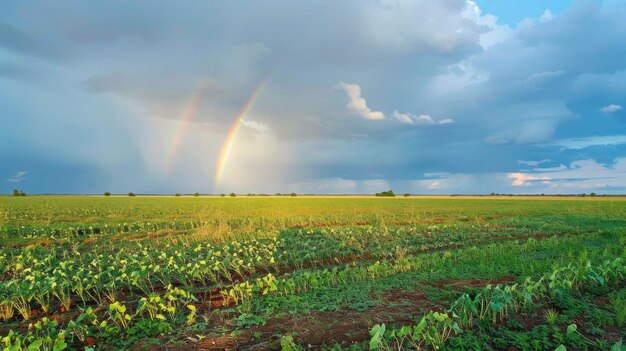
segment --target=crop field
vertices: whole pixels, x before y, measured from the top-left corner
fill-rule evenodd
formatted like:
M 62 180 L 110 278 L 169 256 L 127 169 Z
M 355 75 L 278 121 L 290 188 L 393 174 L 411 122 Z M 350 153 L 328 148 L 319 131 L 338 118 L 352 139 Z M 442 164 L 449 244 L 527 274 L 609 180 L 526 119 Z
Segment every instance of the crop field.
M 3 350 L 238 350 L 255 349 L 404 350 L 621 350 L 626 331 L 626 199 L 613 197 L 562 198 L 558 197 L 310 197 L 29 196 L 0 198 L 0 339 Z

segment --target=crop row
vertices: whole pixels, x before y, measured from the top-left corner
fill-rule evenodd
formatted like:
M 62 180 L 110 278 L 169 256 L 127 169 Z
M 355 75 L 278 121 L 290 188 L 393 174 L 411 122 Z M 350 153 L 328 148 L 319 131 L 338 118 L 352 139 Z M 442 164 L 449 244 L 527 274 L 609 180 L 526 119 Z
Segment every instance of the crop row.
M 438 230 L 438 235 L 423 235 L 401 228 L 394 231 L 382 231 L 371 228 L 321 231 L 317 230 L 294 230 L 266 235 L 267 239 L 240 241 L 233 241 L 223 244 L 202 243 L 194 241 L 169 242 L 161 245 L 141 241 L 83 251 L 78 248 L 53 251 L 46 247 L 37 247 L 18 250 L 4 250 L 0 255 L 0 275 L 4 278 L 0 285 L 0 304 L 3 310 L 15 309 L 27 320 L 34 303 L 47 312 L 51 305 L 59 304 L 68 310 L 76 302 L 101 304 L 105 299 L 112 302 L 121 291 L 147 294 L 169 284 L 184 286 L 198 285 L 207 286 L 230 282 L 265 271 L 278 271 L 279 265 L 302 265 L 308 262 L 314 264 L 324 258 L 343 257 L 368 253 L 373 257 L 395 259 L 411 252 L 443 248 L 455 241 L 456 246 L 491 238 L 487 235 L 479 236 L 460 232 L 452 236 L 445 226 L 428 228 L 432 232 Z M 271 281 L 272 277 L 268 276 L 259 280 Z
M 387 330 L 383 324 L 372 328 L 372 339 L 369 345 L 374 349 L 401 349 L 411 347 L 418 349 L 429 347 L 437 349 L 443 346 L 448 338 L 466 329 L 470 329 L 478 321 L 496 323 L 514 312 L 532 308 L 534 303 L 540 299 L 549 298 L 564 291 L 580 290 L 595 285 L 611 285 L 623 281 L 626 274 L 626 266 L 623 259 L 619 258 L 599 265 L 584 264 L 561 267 L 536 279 L 527 278 L 523 283 L 509 286 L 488 286 L 473 296 L 465 294 L 460 297 L 447 312 L 432 312 L 426 315 L 415 325 L 392 330 Z M 85 344 L 132 338 L 135 333 L 148 334 L 170 333 L 178 325 L 190 326 L 196 322 L 196 308 L 194 296 L 182 289 L 168 286 L 162 294 L 152 293 L 133 303 L 114 301 L 95 309 L 87 308 L 77 317 L 61 328 L 58 323 L 45 317 L 33 324 L 33 328 L 25 335 L 12 331 L 2 338 L 2 342 L 7 350 L 62 350 L 74 347 L 78 344 Z
M 353 262 L 346 265 L 314 270 L 302 270 L 277 277 L 270 273 L 265 276 L 235 284 L 229 288 L 224 288 L 221 292 L 228 301 L 237 304 L 248 302 L 259 296 L 268 295 L 280 295 L 285 296 L 302 293 L 313 290 L 395 275 L 403 272 L 432 270 L 465 262 L 481 262 L 488 257 L 495 257 L 503 252 L 523 254 L 539 247 L 553 249 L 567 245 L 574 246 L 578 245 L 583 237 L 577 236 L 564 238 L 554 237 L 544 239 L 540 242 L 534 239 L 529 239 L 524 243 L 508 242 L 478 247 L 475 246 L 457 250 L 416 255 L 404 255 L 400 254 L 388 259 L 379 260 L 372 263 L 358 264 Z M 595 235 L 599 237 L 603 234 L 586 235 L 585 239 L 592 239 Z
M 132 338 L 136 335 L 156 335 L 172 332 L 177 325 L 189 326 L 196 323 L 196 315 L 197 309 L 193 302 L 197 300 L 193 295 L 182 289 L 168 286 L 163 294 L 151 294 L 140 299 L 130 308 L 130 304 L 114 301 L 105 306 L 94 309 L 90 307 L 85 309 L 79 316 L 70 321 L 61 329 L 57 321 L 45 317 L 32 324 L 27 335 L 11 330 L 0 339 L 6 351 L 61 351 L 67 349 L 78 349 L 77 345 L 85 345 L 84 350 L 93 350 L 93 344 L 103 341 L 114 342 L 121 342 L 123 338 Z
M 570 264 L 564 267 L 560 267 L 535 279 L 528 277 L 522 283 L 507 286 L 489 285 L 473 296 L 466 294 L 461 295 L 451 306 L 447 312 L 430 312 L 422 317 L 416 324 L 393 329 L 386 329 L 384 324 L 374 326 L 371 330 L 370 348 L 380 350 L 427 349 L 425 348 L 441 349 L 450 337 L 461 333 L 463 329 L 471 329 L 477 321 L 489 323 L 493 325 L 515 313 L 531 309 L 538 300 L 545 299 L 551 299 L 558 295 L 573 291 L 578 291 L 595 286 L 616 285 L 624 281 L 626 274 L 626 265 L 623 258 L 612 259 L 597 265 L 592 265 L 589 261 L 582 265 L 574 265 Z
M 160 247 L 136 244 L 134 250 L 130 248 L 109 254 L 74 251 L 59 257 L 48 254 L 43 250 L 30 250 L 10 259 L 0 256 L 0 263 L 6 263 L 3 273 L 8 278 L 0 284 L 0 300 L 1 312 L 0 319 L 9 319 L 12 311 L 16 311 L 25 319 L 29 319 L 31 310 L 35 301 L 46 314 L 54 303 L 59 304 L 67 311 L 77 302 L 102 304 L 106 300 L 114 302 L 121 291 L 134 291 L 146 294 L 157 291 L 157 287 L 163 287 L 171 284 L 188 286 L 195 282 L 205 285 L 233 279 L 233 274 L 242 275 L 249 272 L 254 272 L 258 267 L 273 265 L 278 239 L 258 241 L 256 240 L 243 242 L 234 241 L 223 245 L 202 244 L 174 247 L 167 246 Z

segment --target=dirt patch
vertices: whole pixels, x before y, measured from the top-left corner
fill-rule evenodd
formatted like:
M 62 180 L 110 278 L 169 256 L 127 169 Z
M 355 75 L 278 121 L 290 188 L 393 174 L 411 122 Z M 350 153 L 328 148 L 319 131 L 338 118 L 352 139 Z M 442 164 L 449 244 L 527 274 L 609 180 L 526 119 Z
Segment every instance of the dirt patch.
M 517 321 L 520 322 L 520 323 L 525 331 L 529 331 L 533 328 L 538 324 L 542 322 L 542 320 L 540 320 L 538 316 L 529 314 L 530 313 L 521 313 L 516 316 Z
M 73 309 L 69 311 L 62 311 L 59 309 L 46 313 L 40 309 L 33 309 L 31 312 L 31 318 L 27 320 L 23 320 L 21 315 L 16 312 L 16 313 L 11 320 L 0 323 L 0 335 L 7 335 L 11 330 L 25 334 L 30 331 L 29 325 L 47 316 L 51 320 L 56 321 L 61 326 L 66 326 L 68 322 L 77 318 L 82 313 L 77 309 Z
M 84 240 L 82 244 L 84 245 L 88 245 L 93 243 L 97 241 L 99 241 L 99 237 L 94 236 L 89 238 L 88 238 Z
M 278 335 L 292 334 L 297 342 L 319 350 L 321 345 L 331 345 L 338 343 L 345 347 L 353 343 L 360 343 L 369 340 L 369 331 L 373 325 L 383 323 L 389 326 L 394 325 L 403 325 L 413 323 L 416 317 L 431 310 L 439 310 L 444 306 L 428 299 L 422 291 L 400 291 L 398 292 L 388 292 L 383 295 L 381 304 L 376 307 L 363 311 L 355 311 L 351 310 L 343 311 L 319 312 L 298 316 L 282 316 L 270 319 L 263 325 L 244 330 L 237 337 L 229 336 L 221 336 L 202 340 L 195 347 L 199 350 L 231 350 L 236 348 L 265 349 L 271 346 L 278 346 L 279 339 Z
M 234 350 L 238 349 L 239 344 L 238 339 L 230 335 L 225 335 L 223 336 L 210 337 L 203 340 L 199 343 L 195 349 L 203 351 L 219 351 Z
M 610 304 L 610 300 L 608 296 L 609 295 L 601 295 L 603 296 L 598 296 L 594 298 L 593 297 L 592 303 L 596 305 L 596 306 L 600 308 L 604 308 L 606 305 Z

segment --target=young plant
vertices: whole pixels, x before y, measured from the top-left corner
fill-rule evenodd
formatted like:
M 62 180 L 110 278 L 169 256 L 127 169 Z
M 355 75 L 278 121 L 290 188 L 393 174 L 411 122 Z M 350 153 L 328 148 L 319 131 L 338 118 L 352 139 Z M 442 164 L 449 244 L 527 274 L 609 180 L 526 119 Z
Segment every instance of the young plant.
M 127 310 L 126 306 L 116 301 L 109 305 L 108 313 L 111 320 L 116 324 L 123 330 L 127 329 L 132 318 L 126 311 Z
M 14 309 L 10 301 L 2 301 L 4 302 L 0 302 L 0 320 L 6 321 L 12 318 L 14 314 Z
M 619 298 L 615 297 L 610 300 L 610 305 L 615 315 L 615 320 L 618 327 L 622 327 L 626 326 L 626 298 Z
M 552 326 L 554 326 L 559 316 L 559 314 L 556 310 L 552 309 L 549 309 L 545 311 L 545 319 L 548 324 Z

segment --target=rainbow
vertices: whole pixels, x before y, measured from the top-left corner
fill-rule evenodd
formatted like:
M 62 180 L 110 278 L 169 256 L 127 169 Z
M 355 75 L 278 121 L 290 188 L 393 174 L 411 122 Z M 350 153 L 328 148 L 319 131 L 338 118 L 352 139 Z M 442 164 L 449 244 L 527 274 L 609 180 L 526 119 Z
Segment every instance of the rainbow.
M 178 153 L 183 138 L 187 131 L 203 100 L 203 96 L 205 91 L 205 87 L 200 87 L 194 91 L 183 107 L 179 124 L 166 155 L 166 163 L 167 169 L 170 169 L 172 163 Z
M 266 85 L 270 77 L 267 77 L 260 82 L 253 90 L 245 102 L 231 126 L 222 147 L 215 174 L 215 186 L 220 183 L 223 173 L 236 137 L 245 117 Z

